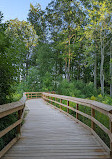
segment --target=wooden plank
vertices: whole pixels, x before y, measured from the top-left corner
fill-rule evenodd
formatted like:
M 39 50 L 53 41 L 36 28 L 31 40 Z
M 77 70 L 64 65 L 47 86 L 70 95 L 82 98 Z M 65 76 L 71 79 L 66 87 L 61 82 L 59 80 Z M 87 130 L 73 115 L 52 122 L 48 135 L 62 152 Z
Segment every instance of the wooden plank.
M 107 145 L 104 143 L 104 141 L 98 136 L 95 131 L 92 129 L 90 127 L 80 121 L 74 118 L 73 116 L 62 110 L 60 110 L 62 112 L 68 116 L 73 120 L 77 122 L 87 129 L 91 130 L 92 133 L 96 137 L 99 143 L 101 143 L 101 144 L 107 152 L 110 154 L 110 150 Z M 105 126 L 104 129 L 107 129 L 108 132 L 108 129 Z M 100 126 L 102 125 L 99 121 L 99 124 Z M 94 120 L 94 122 L 96 122 L 97 123 L 98 121 L 96 120 L 96 121 Z M 59 108 L 56 107 L 56 109 L 58 109 L 59 110 Z M 55 107 L 54 105 L 51 106 Z M 79 112 L 80 113 L 80 112 Z M 101 124 L 101 125 L 100 124 Z M 106 131 L 106 130 L 105 130 Z M 111 137 L 110 138 L 111 138 Z
M 92 107 L 91 109 L 91 115 L 94 119 L 95 117 L 95 111 Z M 95 124 L 91 118 L 91 127 L 94 131 L 95 129 Z
M 105 150 L 101 145 L 91 133 L 90 128 L 89 129 L 85 128 L 79 124 L 75 122 L 79 120 L 76 119 L 74 121 L 66 111 L 65 113 L 69 115 L 67 116 L 63 113 L 60 111 L 64 111 L 59 108 L 54 109 L 55 107 L 50 104 L 47 103 L 41 99 L 34 99 L 26 101 L 26 104 L 29 110 L 30 110 L 27 116 L 26 115 L 25 123 L 22 128 L 22 134 L 21 138 L 6 154 L 2 159 L 44 159 L 42 158 L 51 159 L 80 159 L 78 158 L 84 159 L 93 158 L 91 159 L 100 158 L 105 158 L 109 157 L 109 153 L 105 151 Z
M 80 118 L 79 117 L 79 115 L 77 111 L 76 113 L 76 119 Z M 79 110 L 79 104 L 76 104 L 76 110 Z
M 112 134 L 108 128 L 107 128 L 93 117 L 95 117 L 95 111 L 92 107 L 92 114 L 91 112 L 92 116 L 92 117 L 89 115 L 82 112 L 78 110 L 77 109 L 76 111 L 77 107 L 76 105 L 76 109 L 73 108 L 68 106 L 68 103 L 67 105 L 59 103 L 60 102 L 53 101 L 56 103 L 63 106 L 68 108 L 76 112 L 76 113 L 81 115 L 91 120 L 91 125 L 94 131 L 95 127 L 95 123 L 96 124 L 106 133 L 107 133 L 111 141 L 112 141 Z M 52 101 L 50 99 L 47 100 Z M 77 120 L 77 115 L 76 118 Z M 44 98 L 45 100 L 45 97 Z
M 2 159 L 45 159 L 43 158 L 48 159 L 68 159 L 68 156 L 66 155 L 64 156 L 45 156 L 39 157 L 41 156 L 37 157 L 31 157 L 33 156 L 27 157 L 5 157 Z M 110 159 L 108 155 L 106 156 L 107 155 L 103 156 L 104 155 L 100 156 L 90 156 L 86 155 L 86 156 L 81 155 L 83 156 L 75 155 L 76 156 L 72 155 L 74 156 L 69 156 L 69 159 Z
M 93 119 L 95 118 L 93 118 L 89 115 L 78 110 L 77 105 L 75 110 L 74 108 L 61 103 L 54 101 L 53 99 L 52 102 L 56 103 L 64 107 L 69 108 L 69 109 L 74 111 L 78 114 L 79 114 L 91 120 L 94 120 L 94 122 L 98 122 L 96 120 Z M 44 97 L 43 99 L 46 99 L 50 101 L 52 100 L 48 99 Z M 98 124 L 99 124 L 100 123 L 98 123 Z
M 10 142 L 9 143 L 5 148 L 0 151 L 0 159 L 13 145 L 17 142 L 18 138 L 17 136 L 16 138 L 15 138 Z
M 67 101 L 67 106 L 69 106 L 69 101 Z M 67 113 L 69 113 L 69 108 L 67 108 Z
M 2 118 L 13 113 L 18 111 L 24 108 L 24 105 L 23 105 L 16 107 L 16 106 L 7 110 L 3 110 L 3 112 L 0 112 L 0 118 Z
M 109 105 L 101 103 L 96 101 L 85 99 L 78 98 L 67 96 L 53 94 L 43 93 L 44 95 L 49 96 L 47 95 L 58 98 L 61 99 L 59 98 L 66 100 L 70 100 L 68 101 L 74 102 L 78 104 L 84 105 L 85 107 L 85 105 L 95 109 L 102 112 L 103 113 L 107 115 L 109 114 L 106 112 L 111 112 L 112 111 L 112 107 Z
M 6 134 L 14 128 L 19 125 L 22 121 L 22 119 L 21 119 L 17 121 L 16 122 L 5 129 L 0 132 L 0 138 Z
M 110 149 L 108 147 L 102 140 L 96 133 L 92 128 L 91 131 L 93 135 L 94 135 L 99 143 L 101 143 L 101 144 L 108 153 L 110 154 Z
M 22 116 L 23 110 L 24 109 L 22 109 L 18 111 L 18 120 L 20 120 Z M 21 132 L 21 122 L 17 127 L 17 134 L 19 134 L 20 136 Z

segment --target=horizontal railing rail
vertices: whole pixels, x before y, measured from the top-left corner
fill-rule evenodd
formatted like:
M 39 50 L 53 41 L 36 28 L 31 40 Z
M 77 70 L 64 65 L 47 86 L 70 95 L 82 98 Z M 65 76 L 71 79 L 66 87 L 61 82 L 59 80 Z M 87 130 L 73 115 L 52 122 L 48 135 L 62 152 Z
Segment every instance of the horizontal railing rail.
M 26 100 L 31 99 L 40 98 L 42 96 L 42 92 L 27 92 L 23 93 L 23 96 L 19 101 L 6 104 L 2 105 L 0 105 L 0 119 L 4 119 L 3 118 L 14 113 L 16 113 L 17 119 L 15 122 L 15 123 L 12 124 L 7 127 L 1 131 L 0 132 L 0 138 L 4 137 L 5 135 L 15 128 L 16 128 L 16 133 L 14 138 L 0 151 L 0 158 L 16 143 L 20 137 L 21 133 L 21 123 L 22 125 L 25 109 L 25 104 Z
M 98 139 L 101 144 L 106 150 L 107 151 L 112 155 L 112 106 L 95 101 L 90 100 L 86 99 L 83 99 L 72 97 L 60 95 L 55 94 L 43 93 L 42 95 L 44 100 L 45 100 L 56 107 L 58 109 L 68 115 L 77 122 L 81 124 L 87 128 L 91 130 L 92 134 Z M 101 137 L 99 137 L 99 133 L 98 135 L 96 131 L 96 126 L 97 126 L 101 129 L 108 135 L 109 139 L 110 145 L 107 146 Z M 100 113 L 102 118 L 103 114 L 104 115 L 109 119 L 109 127 L 108 127 L 100 122 L 96 117 L 96 113 L 99 115 L 98 113 Z M 82 116 L 90 120 L 90 122 L 89 126 L 84 123 L 81 119 Z M 81 111 L 81 108 L 84 109 L 82 108 L 86 107 L 90 109 L 90 111 L 87 115 L 86 110 L 85 112 Z M 75 112 L 75 119 L 74 117 L 70 115 L 70 110 L 74 112 Z M 65 108 L 62 110 L 62 107 Z M 74 106 L 70 106 L 74 104 Z M 66 107 L 66 110 L 64 110 L 65 109 Z
M 14 138 L 0 151 L 0 158 L 15 144 L 20 137 L 21 131 L 21 125 L 23 120 L 24 112 L 26 97 L 25 93 L 24 93 L 22 98 L 17 102 L 10 103 L 2 105 L 0 105 L 0 119 L 6 120 L 3 118 L 14 113 L 16 113 L 17 119 L 18 120 L 14 123 L 10 125 L 4 129 L 0 132 L 0 138 L 1 138 L 7 134 L 8 133 L 15 128 L 16 128 L 16 132 L 14 133 L 16 133 Z
M 17 117 L 17 119 L 14 123 L 10 125 L 0 132 L 0 138 L 1 138 L 7 134 L 9 132 L 15 128 L 16 128 L 16 134 L 14 138 L 0 151 L 0 158 L 17 142 L 20 137 L 21 133 L 21 126 L 23 119 L 25 107 L 25 101 L 30 99 L 34 99 L 42 97 L 42 98 L 53 106 L 55 106 L 55 108 L 61 111 L 70 117 L 77 122 L 81 124 L 85 127 L 91 130 L 91 132 L 98 140 L 105 149 L 112 155 L 112 106 L 104 104 L 99 102 L 86 99 L 82 99 L 73 97 L 60 95 L 47 93 L 43 92 L 25 92 L 23 95 L 23 96 L 20 101 L 2 105 L 0 105 L 0 119 L 1 119 L 11 114 L 16 113 Z M 109 138 L 109 142 L 110 146 L 106 144 L 97 131 L 97 126 L 105 133 L 107 134 Z M 101 120 L 103 118 L 103 114 L 105 116 L 109 123 L 102 123 Z M 86 121 L 85 118 L 88 120 L 90 120 L 89 124 L 84 121 Z M 82 117 L 84 117 L 84 120 L 82 120 Z M 87 108 L 87 110 L 83 110 L 86 108 Z
M 29 99 L 34 99 L 42 97 L 42 92 L 25 92 L 25 94 L 28 100 Z

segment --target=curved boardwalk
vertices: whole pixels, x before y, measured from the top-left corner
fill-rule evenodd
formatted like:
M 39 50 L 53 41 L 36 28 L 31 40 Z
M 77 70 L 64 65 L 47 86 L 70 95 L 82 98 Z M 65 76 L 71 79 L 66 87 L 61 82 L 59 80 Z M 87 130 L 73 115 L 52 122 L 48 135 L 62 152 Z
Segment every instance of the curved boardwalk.
M 92 159 L 99 158 L 103 159 L 104 158 L 108 158 L 108 154 L 105 151 L 90 132 L 80 125 L 62 113 L 58 110 L 56 110 L 49 105 L 47 105 L 43 99 L 34 99 L 33 100 L 29 100 L 26 104 L 30 111 L 25 119 L 25 124 L 23 125 L 21 138 L 5 155 L 2 159 L 86 159 L 90 158 Z

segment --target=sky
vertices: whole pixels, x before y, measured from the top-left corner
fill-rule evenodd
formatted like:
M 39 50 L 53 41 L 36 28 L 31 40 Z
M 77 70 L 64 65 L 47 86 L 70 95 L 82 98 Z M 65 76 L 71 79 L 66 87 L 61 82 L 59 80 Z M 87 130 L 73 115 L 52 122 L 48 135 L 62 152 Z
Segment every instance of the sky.
M 38 3 L 41 5 L 42 9 L 45 9 L 49 2 L 50 4 L 51 0 L 0 0 L 0 10 L 3 14 L 4 18 L 3 17 L 3 22 L 7 21 L 8 20 L 18 18 L 20 20 L 27 20 L 27 19 L 28 12 L 30 8 L 30 4 L 31 2 L 34 6 L 37 2 Z

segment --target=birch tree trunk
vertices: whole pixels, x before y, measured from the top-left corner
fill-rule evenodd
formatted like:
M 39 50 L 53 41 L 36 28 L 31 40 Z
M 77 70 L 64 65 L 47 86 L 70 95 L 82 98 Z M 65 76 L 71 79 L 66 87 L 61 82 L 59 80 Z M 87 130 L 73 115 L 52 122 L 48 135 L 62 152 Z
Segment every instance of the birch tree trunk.
M 97 54 L 95 52 L 95 56 L 94 67 L 94 88 L 97 89 Z
M 110 95 L 112 98 L 112 42 L 111 40 L 110 49 Z
M 71 55 L 70 42 L 71 38 L 70 37 L 70 33 L 69 31 L 68 44 L 69 48 L 68 53 L 68 64 L 67 73 L 67 77 L 68 83 L 70 80 L 70 67 L 71 59 Z
M 104 68 L 103 70 L 104 62 L 104 47 L 103 42 L 102 33 L 100 30 L 100 35 L 101 49 L 101 60 L 100 73 L 100 78 L 101 90 L 101 94 L 104 95 Z

